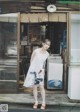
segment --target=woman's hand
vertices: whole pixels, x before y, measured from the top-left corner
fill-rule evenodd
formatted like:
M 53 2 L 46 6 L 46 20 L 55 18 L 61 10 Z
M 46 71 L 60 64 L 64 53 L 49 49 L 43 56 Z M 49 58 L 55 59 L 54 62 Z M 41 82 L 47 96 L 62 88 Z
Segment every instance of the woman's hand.
M 37 73 L 39 74 L 43 71 L 41 70 Z

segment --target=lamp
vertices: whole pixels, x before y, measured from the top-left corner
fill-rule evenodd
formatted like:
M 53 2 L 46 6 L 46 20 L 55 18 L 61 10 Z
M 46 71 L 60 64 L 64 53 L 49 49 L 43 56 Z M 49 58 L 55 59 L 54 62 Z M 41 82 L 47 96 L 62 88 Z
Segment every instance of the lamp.
M 52 4 L 49 4 L 47 7 L 47 11 L 50 12 L 55 12 L 56 10 L 56 6 Z

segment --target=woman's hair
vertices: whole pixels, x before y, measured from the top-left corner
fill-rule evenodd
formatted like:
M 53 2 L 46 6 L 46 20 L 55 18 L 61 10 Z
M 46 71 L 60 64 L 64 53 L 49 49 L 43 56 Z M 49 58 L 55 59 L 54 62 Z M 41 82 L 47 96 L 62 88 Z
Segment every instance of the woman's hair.
M 50 42 L 50 43 L 52 42 L 48 39 L 44 39 L 43 38 L 42 43 L 45 43 Z
M 48 39 L 42 39 L 41 43 L 40 43 L 39 47 L 42 47 L 43 43 L 51 42 L 50 43 L 52 42 Z

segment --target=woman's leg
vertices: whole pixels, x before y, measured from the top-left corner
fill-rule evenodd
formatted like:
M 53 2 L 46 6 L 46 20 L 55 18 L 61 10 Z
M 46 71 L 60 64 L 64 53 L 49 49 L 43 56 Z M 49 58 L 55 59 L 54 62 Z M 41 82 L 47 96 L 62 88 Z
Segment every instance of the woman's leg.
M 37 99 L 38 94 L 37 89 L 37 85 L 34 85 L 33 88 L 33 93 L 36 106 L 38 103 L 38 97 Z
M 42 105 L 45 105 L 46 101 L 45 103 L 45 92 L 44 85 L 40 85 L 40 89 L 42 100 Z

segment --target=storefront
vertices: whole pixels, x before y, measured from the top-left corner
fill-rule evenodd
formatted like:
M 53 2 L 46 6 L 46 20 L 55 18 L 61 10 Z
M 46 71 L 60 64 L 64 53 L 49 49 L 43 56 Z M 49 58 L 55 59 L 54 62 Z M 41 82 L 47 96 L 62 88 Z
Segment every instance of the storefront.
M 30 61 L 30 57 L 33 50 L 39 47 L 40 47 L 41 41 L 44 38 L 49 38 L 51 41 L 51 46 L 49 50 L 50 55 L 46 63 L 45 70 L 45 87 L 46 91 L 51 91 L 59 93 L 67 93 L 68 87 L 67 88 L 68 82 L 68 74 L 69 76 L 68 70 L 70 63 L 71 57 L 70 59 L 71 51 L 71 32 L 71 17 L 72 13 L 74 14 L 78 14 L 79 16 L 79 12 L 73 12 L 67 11 L 69 12 L 63 11 L 65 12 L 57 11 L 54 13 L 47 13 L 49 12 L 43 13 L 20 13 L 4 14 L 0 15 L 0 91 L 3 93 L 7 92 L 10 93 L 22 91 L 24 92 L 25 90 L 22 85 L 26 76 L 27 71 L 29 66 Z
M 69 30 L 68 32 L 69 16 L 69 12 L 57 12 L 53 13 L 43 13 L 21 14 L 21 48 L 21 50 L 20 48 L 22 55 L 21 53 L 20 59 L 22 59 L 22 63 L 20 63 L 22 67 L 24 66 L 23 72 L 25 72 L 25 77 L 26 75 L 26 68 L 27 68 L 29 64 L 26 64 L 30 58 L 31 54 L 33 50 L 40 46 L 41 40 L 45 38 L 49 38 L 51 41 L 51 46 L 49 50 L 50 55 L 48 59 L 47 60 L 45 70 L 45 86 L 46 90 L 51 91 L 51 90 L 54 91 L 63 92 L 61 93 L 66 92 L 67 88 L 66 89 L 67 85 L 67 67 L 68 61 L 67 57 L 68 53 L 67 51 L 68 47 L 68 36 Z M 25 67 L 24 64 L 27 65 L 25 69 Z M 27 54 L 28 60 L 26 57 Z M 23 62 L 23 66 L 22 64 Z M 58 68 L 58 72 L 57 70 Z M 23 74 L 22 72 L 21 74 Z

